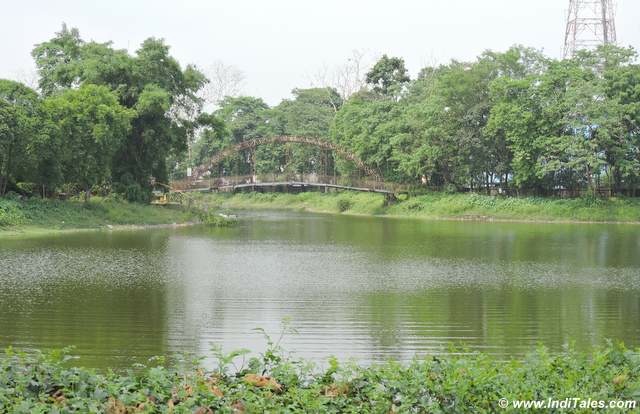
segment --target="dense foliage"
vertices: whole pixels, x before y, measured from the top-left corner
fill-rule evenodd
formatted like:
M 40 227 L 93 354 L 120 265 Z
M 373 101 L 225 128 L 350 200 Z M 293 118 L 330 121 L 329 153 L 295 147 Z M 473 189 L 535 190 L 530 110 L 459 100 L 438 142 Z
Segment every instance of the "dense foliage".
M 5 193 L 10 183 L 17 192 L 47 194 L 76 187 L 89 193 L 95 185 L 112 185 L 131 198 L 148 199 L 151 179 L 162 182 L 168 181 L 167 160 L 170 155 L 183 153 L 197 126 L 201 103 L 196 94 L 206 81 L 205 76 L 192 66 L 182 69 L 162 40 L 150 38 L 144 41 L 134 57 L 123 50 L 116 50 L 108 43 L 84 42 L 76 29 L 64 27 L 53 39 L 35 46 L 32 54 L 39 72 L 39 94 L 27 87 L 11 81 L 0 80 L 0 143 L 2 150 L 0 161 L 0 195 Z M 30 192 L 18 187 L 20 182 L 34 184 Z
M 230 127 L 234 142 L 260 136 L 282 134 L 300 134 L 330 138 L 380 171 L 386 180 L 454 191 L 499 188 L 502 192 L 547 195 L 563 191 L 568 194 L 604 189 L 612 193 L 637 194 L 640 175 L 640 71 L 634 50 L 607 46 L 594 51 L 582 51 L 572 59 L 558 61 L 547 58 L 537 51 L 516 46 L 503 53 L 485 52 L 474 62 L 457 62 L 423 69 L 416 80 L 410 81 L 402 59 L 383 56 L 367 75 L 368 85 L 343 102 L 332 89 L 294 90 L 294 100 L 287 100 L 273 108 L 254 98 L 240 98 L 223 101 L 219 112 Z M 305 172 L 350 174 L 354 167 L 339 160 L 323 160 L 317 151 L 298 149 L 283 157 L 283 148 L 259 149 L 239 160 L 235 167 L 218 173 L 248 174 L 254 172 Z
M 575 190 L 608 187 L 616 192 L 636 190 L 640 171 L 640 67 L 632 50 L 609 47 L 579 53 L 575 58 L 561 61 L 551 60 L 530 49 L 515 47 L 504 53 L 486 52 L 473 63 L 454 62 L 435 68 L 424 68 L 418 78 L 403 89 L 399 99 L 377 93 L 361 93 L 348 101 L 338 114 L 332 131 L 334 139 L 351 148 L 369 162 L 375 163 L 389 179 L 404 182 L 415 182 L 420 176 L 425 184 L 440 188 L 463 189 L 478 189 L 496 186 L 530 193 L 549 194 L 559 190 Z
M 535 195 L 597 193 L 637 195 L 640 185 L 640 67 L 635 50 L 608 45 L 593 51 L 580 51 L 573 59 L 553 60 L 534 50 L 518 46 L 501 53 L 487 51 L 472 62 L 457 62 L 422 69 L 416 79 L 411 80 L 402 58 L 383 56 L 366 75 L 366 85 L 348 97 L 327 86 L 293 90 L 292 97 L 272 107 L 256 96 L 225 97 L 215 103 L 215 112 L 205 114 L 198 93 L 208 81 L 194 66 L 181 67 L 162 40 L 149 37 L 133 55 L 104 43 L 83 41 L 77 30 L 64 27 L 55 37 L 36 46 L 32 53 L 40 76 L 38 92 L 14 81 L 0 80 L 0 196 L 10 190 L 26 194 L 50 194 L 82 189 L 88 195 L 95 186 L 109 187 L 132 200 L 148 200 L 153 182 L 163 182 L 186 175 L 187 168 L 203 165 L 221 149 L 240 142 L 266 136 L 297 135 L 331 140 L 379 171 L 385 180 L 454 192 L 477 190 Z M 359 174 L 352 163 L 341 160 L 329 151 L 297 143 L 265 145 L 233 155 L 212 169 L 214 175 L 296 174 L 343 175 Z
M 313 364 L 286 356 L 277 343 L 271 342 L 265 352 L 242 363 L 248 351 L 243 350 L 226 354 L 216 348 L 217 366 L 213 371 L 204 370 L 197 361 L 185 361 L 176 368 L 168 368 L 158 361 L 123 373 L 101 373 L 79 368 L 70 368 L 64 353 L 26 355 L 9 349 L 0 359 L 0 411 L 16 413 L 155 413 L 252 413 L 275 412 L 332 413 L 475 413 L 522 412 L 517 409 L 500 407 L 499 401 L 563 399 L 576 397 L 598 401 L 637 401 L 640 397 L 640 355 L 621 346 L 608 346 L 588 355 L 569 350 L 555 355 L 542 348 L 521 360 L 503 361 L 480 354 L 434 357 L 414 360 L 407 364 L 392 362 L 365 367 L 354 364 L 343 364 L 334 358 L 329 359 L 328 369 L 318 369 Z M 594 411 L 590 408 L 573 410 L 585 413 Z M 534 409 L 530 412 L 550 412 Z

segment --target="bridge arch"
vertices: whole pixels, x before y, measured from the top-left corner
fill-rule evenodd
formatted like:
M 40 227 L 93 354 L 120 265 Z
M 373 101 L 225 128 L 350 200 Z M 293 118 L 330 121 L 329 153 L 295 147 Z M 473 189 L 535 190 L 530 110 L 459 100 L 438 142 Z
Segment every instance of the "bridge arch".
M 263 137 L 251 140 L 243 141 L 220 151 L 209 160 L 208 168 L 211 169 L 228 157 L 241 151 L 254 148 L 261 145 L 277 143 L 299 143 L 313 146 L 333 151 L 340 157 L 346 160 L 351 161 L 368 176 L 372 177 L 377 181 L 383 181 L 381 176 L 377 170 L 367 165 L 355 154 L 347 150 L 339 145 L 320 138 L 316 138 L 301 136 L 295 136 L 285 135 L 283 136 Z

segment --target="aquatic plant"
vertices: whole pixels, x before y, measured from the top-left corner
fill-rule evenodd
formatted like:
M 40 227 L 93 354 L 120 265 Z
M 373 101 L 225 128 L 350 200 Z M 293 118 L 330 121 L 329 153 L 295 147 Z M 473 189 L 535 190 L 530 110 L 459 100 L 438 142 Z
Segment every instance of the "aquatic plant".
M 229 227 L 233 226 L 237 224 L 237 218 L 233 215 L 229 215 L 213 211 L 200 210 L 198 214 L 201 223 L 206 225 L 218 227 Z

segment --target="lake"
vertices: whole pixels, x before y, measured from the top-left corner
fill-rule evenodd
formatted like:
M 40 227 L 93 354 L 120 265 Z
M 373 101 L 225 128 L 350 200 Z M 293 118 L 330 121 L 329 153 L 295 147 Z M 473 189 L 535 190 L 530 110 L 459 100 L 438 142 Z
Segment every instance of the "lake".
M 51 349 L 74 345 L 79 365 L 102 368 L 127 366 L 153 356 L 189 352 L 208 356 L 213 342 L 227 349 L 244 348 L 263 350 L 264 338 L 253 329 L 260 327 L 277 337 L 284 319 L 298 332 L 284 337 L 283 345 L 297 355 L 321 362 L 331 355 L 367 363 L 392 358 L 405 360 L 417 355 L 481 351 L 504 357 L 518 357 L 542 344 L 556 351 L 569 343 L 584 351 L 609 339 L 640 347 L 640 225 L 499 223 L 421 220 L 260 211 L 241 213 L 237 228 L 194 227 L 129 231 L 90 231 L 44 236 L 0 239 L 0 347 Z

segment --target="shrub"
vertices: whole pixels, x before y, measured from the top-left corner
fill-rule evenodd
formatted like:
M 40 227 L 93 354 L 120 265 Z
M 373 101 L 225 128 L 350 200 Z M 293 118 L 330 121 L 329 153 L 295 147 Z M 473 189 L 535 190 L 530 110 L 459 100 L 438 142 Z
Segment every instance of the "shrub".
M 123 192 L 124 197 L 127 201 L 131 202 L 135 202 L 144 203 L 149 202 L 151 195 L 151 191 L 143 189 L 138 183 L 132 183 L 125 186 Z
M 103 182 L 104 183 L 97 184 L 93 186 L 92 185 L 91 192 L 93 194 L 102 197 L 106 197 L 110 195 L 112 192 L 111 186 L 109 183 Z
M 458 189 L 455 184 L 449 183 L 444 186 L 443 191 L 447 194 L 454 194 L 458 193 Z
M 237 220 L 235 217 L 222 215 L 213 211 L 202 211 L 198 214 L 202 224 L 219 227 L 229 227 L 237 224 Z
M 514 409 L 502 409 L 499 400 L 560 400 L 577 397 L 584 399 L 633 401 L 638 399 L 640 388 L 640 355 L 622 346 L 609 345 L 592 353 L 582 353 L 571 350 L 552 355 L 543 347 L 519 360 L 506 361 L 482 354 L 462 354 L 415 359 L 407 364 L 392 361 L 368 366 L 342 363 L 331 357 L 327 368 L 319 369 L 309 362 L 294 359 L 283 351 L 280 344 L 268 337 L 267 349 L 259 355 L 251 357 L 248 349 L 225 353 L 218 347 L 213 350 L 217 365 L 208 372 L 195 359 L 182 359 L 177 368 L 164 366 L 164 358 L 153 359 L 151 364 L 121 373 L 110 371 L 103 374 L 91 370 L 69 367 L 71 358 L 64 352 L 25 354 L 9 349 L 0 358 L 0 412 L 172 412 L 177 413 L 248 412 L 389 413 L 393 412 L 420 413 L 478 413 L 519 412 Z M 592 412 L 586 409 L 575 412 Z
M 18 182 L 16 185 L 17 189 L 23 194 L 29 196 L 33 195 L 36 192 L 37 188 L 37 184 L 33 183 L 25 182 Z
M 344 198 L 340 198 L 337 202 L 337 207 L 340 213 L 345 212 L 352 208 L 353 204 L 352 201 Z
M 0 227 L 10 226 L 14 226 L 22 224 L 26 221 L 25 217 L 20 208 L 19 202 L 12 200 L 0 200 Z
M 74 196 L 81 192 L 79 184 L 74 183 L 66 183 L 60 186 L 59 192 L 67 195 L 68 196 Z

